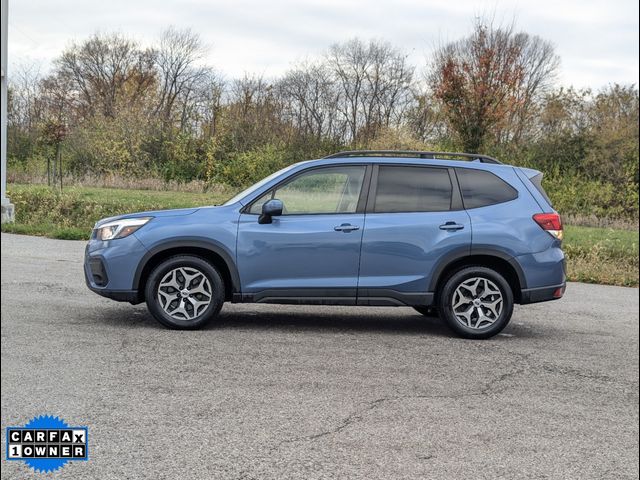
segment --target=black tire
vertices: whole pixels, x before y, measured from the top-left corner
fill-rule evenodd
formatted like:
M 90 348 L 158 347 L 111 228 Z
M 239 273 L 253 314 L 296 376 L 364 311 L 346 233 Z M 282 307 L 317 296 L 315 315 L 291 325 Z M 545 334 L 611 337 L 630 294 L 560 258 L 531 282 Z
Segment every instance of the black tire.
M 414 306 L 413 308 L 418 312 L 423 315 L 430 318 L 437 318 L 440 316 L 437 307 L 433 306 Z
M 215 267 L 203 258 L 189 255 L 177 255 L 169 258 L 157 266 L 151 273 L 147 280 L 145 288 L 145 296 L 148 309 L 155 319 L 168 328 L 189 330 L 199 328 L 211 321 L 219 312 L 224 302 L 225 296 L 225 287 L 221 276 Z M 166 275 L 179 268 L 187 268 L 186 272 L 192 273 L 196 270 L 208 280 L 210 287 L 210 302 L 201 312 L 197 312 L 197 308 L 186 297 L 184 303 L 186 313 L 195 316 L 191 319 L 175 317 L 166 312 L 160 301 L 158 292 L 161 282 Z M 188 295 L 201 297 L 193 300 L 205 300 L 208 298 L 200 294 Z M 180 301 L 181 290 L 176 290 L 176 302 Z M 182 279 L 186 281 L 185 276 L 179 275 Z M 162 291 L 173 290 L 169 288 Z
M 513 293 L 511 287 L 502 275 L 489 268 L 477 266 L 471 266 L 462 269 L 450 275 L 440 289 L 438 301 L 440 316 L 455 333 L 462 337 L 472 339 L 486 339 L 494 336 L 504 329 L 510 321 L 513 310 Z M 477 327 L 465 325 L 464 320 L 458 319 L 452 306 L 453 297 L 457 290 L 464 282 L 469 281 L 473 282 L 475 278 L 486 279 L 498 288 L 502 297 L 502 307 L 499 315 L 491 324 L 483 325 L 484 322 L 478 322 L 478 309 L 473 307 L 476 325 L 481 324 Z M 498 299 L 498 295 L 486 297 L 491 301 Z M 488 311 L 490 316 L 495 316 L 480 305 L 482 312 Z M 480 282 L 484 287 L 491 284 Z M 469 290 L 469 297 L 474 296 Z M 473 318 L 468 323 L 473 324 Z

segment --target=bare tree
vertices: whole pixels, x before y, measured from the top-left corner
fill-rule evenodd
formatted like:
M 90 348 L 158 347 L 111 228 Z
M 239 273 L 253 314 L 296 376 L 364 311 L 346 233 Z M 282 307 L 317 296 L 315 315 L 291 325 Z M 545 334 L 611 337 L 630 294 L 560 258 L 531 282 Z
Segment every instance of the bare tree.
M 188 99 L 193 92 L 206 81 L 211 72 L 209 68 L 202 66 L 198 63 L 203 57 L 207 50 L 203 44 L 199 35 L 189 29 L 180 30 L 170 27 L 161 35 L 159 47 L 154 53 L 155 62 L 160 76 L 159 95 L 156 109 L 156 113 L 160 114 L 165 125 L 169 125 L 175 120 L 174 115 L 179 114 L 180 127 L 184 127 L 184 108 L 176 112 L 176 105 L 182 97 L 183 106 L 188 103 Z
M 372 41 L 369 46 L 370 55 L 372 59 L 371 66 L 366 72 L 366 79 L 367 95 L 362 99 L 364 103 L 362 107 L 365 118 L 365 128 L 371 130 L 369 137 L 374 137 L 380 127 L 388 127 L 400 124 L 405 108 L 411 103 L 411 88 L 413 77 L 414 67 L 409 65 L 406 56 L 393 48 L 389 43 L 379 44 Z
M 10 104 L 8 110 L 8 120 L 9 124 L 24 131 L 31 131 L 43 117 L 43 103 L 41 100 L 41 85 L 42 77 L 40 71 L 40 66 L 36 64 L 20 64 L 13 67 L 9 86 L 11 93 Z
M 222 101 L 225 85 L 221 77 L 209 69 L 206 74 L 200 77 L 198 81 L 191 84 L 181 99 L 181 111 L 180 130 L 189 132 L 194 135 L 201 135 L 206 138 L 210 138 L 216 134 L 222 108 Z
M 45 117 L 44 104 L 42 97 L 40 67 L 36 64 L 30 64 L 22 63 L 12 68 L 8 91 L 7 119 L 8 123 L 8 156 L 23 161 L 32 156 L 39 136 L 39 126 Z
M 332 45 L 327 55 L 327 62 L 335 77 L 339 90 L 338 110 L 346 123 L 350 141 L 355 144 L 361 141 L 365 142 L 373 137 L 381 127 L 387 126 L 395 119 L 410 97 L 410 90 L 414 69 L 408 64 L 406 56 L 387 43 L 372 41 L 366 44 L 358 39 L 354 39 L 345 43 Z
M 318 141 L 325 137 L 332 137 L 343 134 L 340 130 L 336 131 L 337 124 L 336 115 L 338 95 L 335 82 L 330 71 L 323 63 L 308 63 L 299 65 L 284 76 L 278 84 L 279 93 L 284 99 L 284 114 L 303 137 L 312 137 Z
M 81 44 L 75 44 L 65 51 L 56 62 L 58 80 L 67 84 L 73 101 L 86 117 L 98 112 L 107 117 L 115 117 L 119 103 L 136 102 L 142 98 L 155 81 L 152 59 L 149 51 L 140 50 L 135 42 L 117 34 L 107 35 L 96 34 Z
M 243 78 L 235 80 L 231 85 L 228 93 L 226 110 L 227 130 L 231 132 L 231 137 L 235 148 L 247 150 L 277 139 L 282 140 L 286 139 L 288 132 L 286 124 L 283 120 L 283 106 L 281 100 L 276 93 L 276 89 L 273 84 L 258 76 L 245 75 Z

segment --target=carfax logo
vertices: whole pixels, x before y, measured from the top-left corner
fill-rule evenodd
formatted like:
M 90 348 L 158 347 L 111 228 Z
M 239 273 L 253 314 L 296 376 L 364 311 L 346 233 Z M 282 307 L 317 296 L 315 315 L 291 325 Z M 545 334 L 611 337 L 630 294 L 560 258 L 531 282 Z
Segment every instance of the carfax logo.
M 64 466 L 68 461 L 83 460 L 88 460 L 88 427 L 72 427 L 60 418 L 51 416 L 40 416 L 33 419 L 22 427 L 6 427 L 6 440 L 7 444 L 6 455 L 7 460 L 16 460 L 23 461 L 37 472 L 52 472 Z

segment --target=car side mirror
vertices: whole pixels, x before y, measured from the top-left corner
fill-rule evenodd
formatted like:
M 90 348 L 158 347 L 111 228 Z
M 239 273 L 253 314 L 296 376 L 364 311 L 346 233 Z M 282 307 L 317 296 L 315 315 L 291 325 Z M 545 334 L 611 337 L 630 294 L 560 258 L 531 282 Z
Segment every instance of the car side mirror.
M 283 207 L 283 201 L 276 199 L 271 199 L 262 205 L 262 213 L 259 217 L 258 222 L 260 224 L 265 224 L 272 223 L 272 217 L 282 215 Z

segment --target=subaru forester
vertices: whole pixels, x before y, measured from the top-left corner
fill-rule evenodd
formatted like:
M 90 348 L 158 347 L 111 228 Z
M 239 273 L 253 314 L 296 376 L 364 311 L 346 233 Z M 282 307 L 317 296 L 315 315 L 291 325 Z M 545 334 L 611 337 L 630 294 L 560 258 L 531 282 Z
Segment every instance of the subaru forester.
M 133 213 L 97 221 L 86 249 L 84 268 L 88 288 L 103 296 L 134 304 L 146 301 L 149 311 L 164 326 L 181 329 L 197 329 L 216 317 L 224 302 L 373 306 L 411 306 L 423 315 L 440 317 L 455 333 L 468 338 L 489 338 L 504 329 L 512 316 L 513 306 L 562 298 L 565 290 L 565 259 L 561 246 L 563 232 L 561 220 L 541 186 L 542 174 L 536 170 L 506 165 L 488 156 L 462 153 L 397 151 L 350 151 L 288 166 L 243 191 L 219 206 Z

